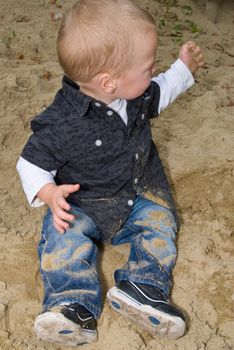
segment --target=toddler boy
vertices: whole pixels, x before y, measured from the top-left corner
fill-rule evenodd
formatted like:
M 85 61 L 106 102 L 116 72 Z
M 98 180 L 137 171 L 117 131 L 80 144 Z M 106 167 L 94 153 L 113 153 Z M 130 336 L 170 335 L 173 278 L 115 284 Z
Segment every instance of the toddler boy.
M 116 285 L 108 291 L 107 297 L 114 310 L 129 318 L 151 334 L 175 339 L 183 335 L 186 329 L 185 318 L 181 311 L 168 301 L 172 282 L 172 272 L 176 258 L 175 240 L 178 226 L 175 208 L 165 174 L 156 148 L 152 140 L 150 119 L 156 116 L 181 93 L 194 84 L 192 74 L 204 63 L 201 49 L 190 41 L 182 47 L 178 59 L 168 71 L 154 78 L 157 37 L 155 23 L 151 15 L 129 0 L 81 0 L 72 7 L 63 20 L 57 41 L 58 57 L 64 71 L 63 86 L 50 106 L 31 122 L 33 133 L 25 146 L 17 166 L 27 198 L 33 207 L 46 203 L 49 208 L 44 219 L 41 239 L 38 248 L 44 291 L 43 311 L 35 319 L 35 332 L 42 339 L 70 346 L 97 341 L 96 321 L 100 316 L 102 305 L 101 287 L 97 267 L 98 250 L 96 242 L 101 241 L 116 245 L 130 242 L 130 253 L 127 263 L 114 273 Z

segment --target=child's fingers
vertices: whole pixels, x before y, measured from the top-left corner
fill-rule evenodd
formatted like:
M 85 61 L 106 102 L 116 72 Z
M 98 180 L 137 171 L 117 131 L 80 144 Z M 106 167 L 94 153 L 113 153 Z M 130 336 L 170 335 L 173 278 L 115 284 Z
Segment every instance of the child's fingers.
M 65 233 L 65 231 L 69 228 L 69 224 L 61 219 L 56 215 L 54 215 L 53 218 L 54 225 L 56 229 L 57 229 L 59 233 Z
M 65 191 L 67 196 L 71 193 L 75 192 L 79 190 L 80 186 L 79 184 L 74 184 L 76 185 L 62 185 L 63 190 Z
M 57 210 L 56 211 L 56 216 L 61 219 L 67 221 L 73 221 L 75 219 L 74 215 L 68 213 L 60 208 Z
M 205 65 L 205 62 L 202 58 L 198 63 L 199 67 L 201 67 Z
M 53 221 L 55 229 L 61 234 L 64 234 L 66 232 L 66 228 L 64 228 L 59 224 L 58 224 L 54 221 Z
M 201 48 L 194 43 L 193 42 L 189 42 L 185 44 L 185 45 L 189 51 L 193 53 L 193 55 L 197 56 L 201 54 L 202 52 Z
M 204 58 L 202 52 L 199 53 L 201 54 L 196 54 L 195 53 L 194 58 L 199 65 L 200 66 L 204 64 Z
M 193 52 L 195 50 L 196 46 L 196 44 L 194 42 L 190 41 L 184 44 L 185 49 L 186 49 L 191 52 Z
M 198 45 L 194 50 L 195 51 L 193 51 L 196 56 L 200 55 L 202 52 L 202 51 Z
M 188 46 L 189 47 L 193 47 L 197 45 L 192 41 L 189 41 L 184 44 Z
M 192 73 L 195 73 L 198 69 L 199 68 L 203 66 L 204 64 L 203 54 L 201 48 L 193 42 L 191 41 L 186 42 L 181 48 L 179 56 L 180 59 L 185 63 Z
M 61 196 L 57 198 L 56 203 L 56 204 L 58 207 L 67 211 L 70 210 L 70 206 L 68 202 L 67 202 L 63 196 Z

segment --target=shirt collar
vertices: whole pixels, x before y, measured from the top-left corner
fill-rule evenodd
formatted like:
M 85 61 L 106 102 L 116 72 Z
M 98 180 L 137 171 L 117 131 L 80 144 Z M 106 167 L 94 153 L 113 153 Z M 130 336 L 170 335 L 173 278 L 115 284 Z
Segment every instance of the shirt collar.
M 80 93 L 80 88 L 78 84 L 77 84 L 68 77 L 64 76 L 62 80 L 63 87 L 62 90 L 63 95 L 66 100 L 70 103 L 71 103 L 74 108 L 78 111 L 81 116 L 84 116 L 87 112 L 91 103 L 93 100 L 91 97 L 86 95 L 81 92 Z
M 93 108 L 102 109 L 103 107 L 106 108 L 106 104 L 101 101 L 96 100 L 91 97 L 80 92 L 80 86 L 68 77 L 64 76 L 62 80 L 63 87 L 62 92 L 64 96 L 65 99 L 78 111 L 81 116 L 85 116 L 91 104 Z M 136 105 L 140 106 L 142 99 L 143 96 L 141 96 L 129 101 L 127 101 L 128 106 L 134 105 L 136 109 Z M 116 103 L 116 102 L 121 104 L 124 100 L 119 99 L 121 100 L 116 100 L 111 103 Z M 111 107 L 111 105 L 108 106 Z

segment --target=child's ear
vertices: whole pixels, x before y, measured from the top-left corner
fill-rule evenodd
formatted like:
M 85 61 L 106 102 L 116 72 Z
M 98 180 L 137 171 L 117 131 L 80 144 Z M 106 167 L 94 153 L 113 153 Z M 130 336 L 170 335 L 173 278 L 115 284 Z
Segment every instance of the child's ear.
M 107 93 L 111 94 L 115 92 L 116 88 L 116 80 L 112 78 L 110 74 L 108 73 L 101 73 L 99 77 L 99 82 L 100 86 L 105 93 Z

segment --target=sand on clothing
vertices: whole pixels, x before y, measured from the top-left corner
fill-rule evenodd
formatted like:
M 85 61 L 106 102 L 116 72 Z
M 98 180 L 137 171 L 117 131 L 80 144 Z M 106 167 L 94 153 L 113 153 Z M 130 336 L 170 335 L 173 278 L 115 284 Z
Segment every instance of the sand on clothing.
M 205 1 L 179 0 L 138 1 L 157 18 L 159 29 L 159 44 L 157 66 L 159 72 L 165 70 L 177 56 L 181 43 L 191 39 L 196 41 L 204 50 L 206 65 L 196 76 L 197 84 L 173 104 L 156 120 L 152 122 L 153 135 L 172 186 L 182 224 L 178 240 L 178 259 L 174 274 L 173 302 L 183 309 L 188 318 L 189 330 L 185 336 L 175 341 L 153 338 L 133 324 L 113 312 L 106 302 L 105 296 L 108 289 L 114 284 L 113 271 L 126 261 L 129 247 L 114 248 L 110 246 L 103 248 L 100 255 L 100 269 L 103 286 L 104 309 L 98 324 L 99 342 L 83 347 L 88 350 L 144 350 L 226 350 L 234 348 L 234 293 L 233 277 L 234 263 L 233 254 L 234 172 L 233 168 L 234 148 L 234 30 L 234 4 L 232 0 L 223 1 L 216 24 L 209 21 L 205 15 L 204 6 Z M 0 174 L 1 178 L 0 187 L 0 350 L 23 350 L 63 350 L 63 346 L 45 343 L 36 338 L 33 331 L 33 322 L 40 309 L 42 297 L 42 291 L 37 254 L 37 244 L 40 238 L 41 218 L 46 208 L 31 209 L 25 199 L 15 167 L 16 162 L 23 146 L 30 134 L 30 120 L 52 101 L 54 94 L 61 84 L 61 69 L 57 61 L 55 45 L 56 35 L 63 13 L 74 2 L 70 0 L 0 0 L 0 108 L 1 118 L 0 139 L 1 151 Z

